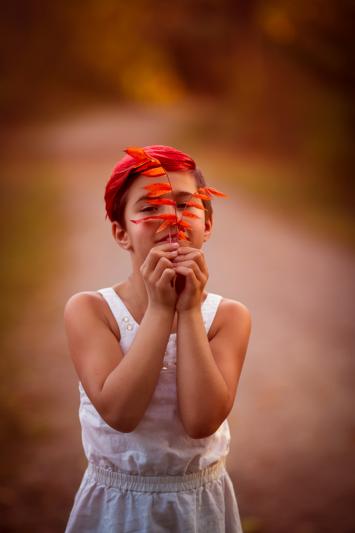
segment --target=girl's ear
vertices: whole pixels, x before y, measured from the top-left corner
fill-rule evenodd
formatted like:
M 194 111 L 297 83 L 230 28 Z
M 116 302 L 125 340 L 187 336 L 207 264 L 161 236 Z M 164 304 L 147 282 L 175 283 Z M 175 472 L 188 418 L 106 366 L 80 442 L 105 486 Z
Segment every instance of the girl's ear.
M 112 221 L 112 234 L 115 240 L 118 244 L 119 246 L 125 250 L 127 250 L 131 249 L 131 243 L 130 238 L 127 231 L 123 229 L 121 225 L 116 221 Z
M 212 218 L 211 218 L 205 221 L 204 239 L 204 242 L 208 240 L 212 232 L 212 227 L 213 225 Z

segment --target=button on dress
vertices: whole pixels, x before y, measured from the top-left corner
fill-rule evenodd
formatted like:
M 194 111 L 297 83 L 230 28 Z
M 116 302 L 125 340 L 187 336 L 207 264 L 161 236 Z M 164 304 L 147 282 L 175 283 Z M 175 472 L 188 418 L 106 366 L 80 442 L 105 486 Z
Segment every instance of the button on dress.
M 89 399 L 80 381 L 79 386 L 80 400 L 79 415 L 82 431 L 83 448 L 88 462 L 67 523 L 65 533 L 169 533 L 242 533 L 242 529 L 237 501 L 232 482 L 224 464 L 230 448 L 230 432 L 227 419 L 223 422 L 216 432 L 207 438 L 193 439 L 187 434 L 177 413 L 176 378 L 176 334 L 172 333 L 169 338 L 158 382 L 151 401 L 142 419 L 133 431 L 128 433 L 119 432 L 108 425 L 99 414 Z M 118 324 L 121 336 L 120 345 L 124 354 L 128 351 L 139 327 L 121 299 L 111 286 L 98 290 L 106 301 Z M 201 310 L 207 335 L 222 297 L 214 293 L 209 293 L 201 306 Z

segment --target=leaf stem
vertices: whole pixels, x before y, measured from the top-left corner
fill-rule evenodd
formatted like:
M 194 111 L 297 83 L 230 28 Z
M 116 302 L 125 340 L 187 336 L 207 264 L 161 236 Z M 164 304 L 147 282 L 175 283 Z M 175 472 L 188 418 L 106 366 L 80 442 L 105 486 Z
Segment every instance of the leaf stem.
M 184 210 L 185 210 L 188 203 L 193 197 L 195 193 L 191 193 L 190 197 L 189 198 L 184 204 Z M 170 185 L 171 191 L 173 191 L 173 189 L 169 176 L 169 174 L 165 171 L 168 181 Z M 176 201 L 174 206 L 176 221 L 178 221 L 178 217 L 176 207 Z M 171 229 L 170 231 L 171 226 L 169 224 L 169 243 L 171 243 L 172 242 L 171 237 Z M 179 227 L 178 222 L 176 222 L 176 226 L 177 234 L 179 233 Z M 183 214 L 181 217 L 181 221 L 183 218 Z
M 169 175 L 165 170 L 165 173 L 167 177 L 169 184 L 171 188 L 171 191 L 173 191 L 172 185 L 169 176 Z M 171 227 L 169 224 L 169 241 L 170 245 L 172 243 L 171 234 Z M 176 221 L 178 220 L 177 212 L 176 207 L 176 201 L 174 206 Z M 176 223 L 176 234 L 179 231 L 177 221 Z

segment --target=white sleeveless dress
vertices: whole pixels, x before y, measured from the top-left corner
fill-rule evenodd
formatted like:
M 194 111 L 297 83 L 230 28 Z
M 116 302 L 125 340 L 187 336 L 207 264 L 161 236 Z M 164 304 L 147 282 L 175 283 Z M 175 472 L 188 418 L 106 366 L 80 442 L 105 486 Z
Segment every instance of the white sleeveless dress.
M 224 421 L 215 433 L 207 438 L 193 439 L 186 433 L 177 412 L 176 383 L 176 334 L 172 333 L 169 338 L 160 377 L 150 404 L 135 430 L 129 433 L 123 433 L 115 430 L 104 421 L 96 410 L 79 382 L 80 401 L 79 414 L 82 430 L 83 449 L 89 463 L 76 494 L 65 532 L 70 533 L 215 533 L 242 533 L 242 529 L 237 501 L 232 482 L 225 467 L 225 462 L 230 446 L 230 434 L 228 420 Z M 127 352 L 139 327 L 119 296 L 111 286 L 98 290 L 107 302 L 118 324 L 121 336 L 120 344 L 123 354 Z M 222 298 L 219 294 L 209 293 L 201 306 L 202 314 L 207 334 Z

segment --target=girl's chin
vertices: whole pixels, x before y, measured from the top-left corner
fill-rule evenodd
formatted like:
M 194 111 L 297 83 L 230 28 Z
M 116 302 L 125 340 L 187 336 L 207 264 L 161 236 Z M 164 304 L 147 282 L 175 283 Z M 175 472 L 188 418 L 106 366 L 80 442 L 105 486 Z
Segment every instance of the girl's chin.
M 172 234 L 174 235 L 167 236 L 163 239 L 159 239 L 155 241 L 155 244 L 160 244 L 172 242 L 178 242 L 179 239 L 178 238 L 177 234 Z

